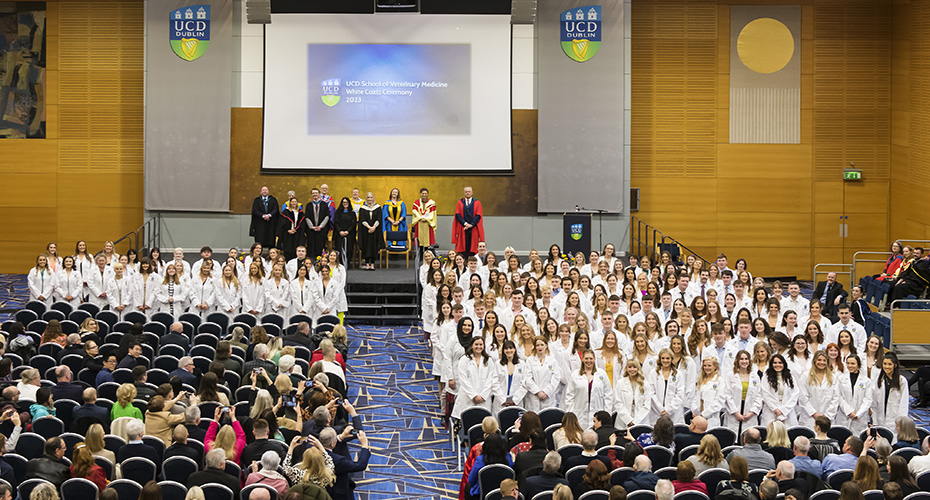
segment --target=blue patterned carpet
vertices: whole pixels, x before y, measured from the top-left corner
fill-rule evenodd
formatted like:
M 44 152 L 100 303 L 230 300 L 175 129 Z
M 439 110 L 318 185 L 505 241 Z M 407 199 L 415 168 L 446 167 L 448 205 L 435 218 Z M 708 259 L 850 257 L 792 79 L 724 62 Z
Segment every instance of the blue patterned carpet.
M 17 309 L 23 308 L 28 299 L 29 294 L 27 284 L 26 275 L 0 274 L 0 322 L 10 320 Z

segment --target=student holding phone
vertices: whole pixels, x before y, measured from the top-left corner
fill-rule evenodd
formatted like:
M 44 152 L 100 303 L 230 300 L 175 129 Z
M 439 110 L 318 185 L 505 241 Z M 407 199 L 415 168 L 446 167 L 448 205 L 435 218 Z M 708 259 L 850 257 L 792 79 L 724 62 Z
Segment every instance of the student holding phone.
M 208 428 L 205 439 L 205 449 L 208 452 L 216 448 L 222 448 L 226 453 L 227 459 L 238 463 L 241 454 L 246 445 L 246 436 L 238 420 L 236 420 L 230 406 L 223 405 L 216 408 L 213 419 Z

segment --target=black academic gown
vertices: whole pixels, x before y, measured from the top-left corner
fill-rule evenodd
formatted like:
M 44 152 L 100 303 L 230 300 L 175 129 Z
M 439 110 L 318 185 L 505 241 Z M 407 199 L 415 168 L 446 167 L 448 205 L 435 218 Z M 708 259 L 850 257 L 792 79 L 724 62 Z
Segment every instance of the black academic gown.
M 260 195 L 254 199 L 252 207 L 250 230 L 249 234 L 253 237 L 255 242 L 260 243 L 265 249 L 274 246 L 276 235 L 277 237 L 279 206 L 277 200 L 272 196 L 268 197 L 267 210 Z M 270 219 L 266 222 L 262 217 L 266 214 L 271 215 Z
M 282 250 L 287 260 L 296 258 L 296 248 L 301 245 L 306 246 L 307 240 L 307 230 L 304 213 L 298 210 L 296 213 L 290 210 L 287 210 L 281 213 L 278 232 L 278 248 Z M 293 235 L 288 231 L 293 227 L 297 230 Z

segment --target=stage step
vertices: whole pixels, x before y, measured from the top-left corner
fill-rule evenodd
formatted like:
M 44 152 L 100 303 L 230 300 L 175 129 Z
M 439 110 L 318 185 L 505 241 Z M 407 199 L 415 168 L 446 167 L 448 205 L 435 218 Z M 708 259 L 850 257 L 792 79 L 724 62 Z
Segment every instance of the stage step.
M 412 271 L 391 269 L 372 272 L 359 271 L 350 274 L 346 289 L 348 304 L 347 321 L 354 324 L 395 325 L 414 325 L 419 322 L 418 293 L 416 279 L 416 273 Z

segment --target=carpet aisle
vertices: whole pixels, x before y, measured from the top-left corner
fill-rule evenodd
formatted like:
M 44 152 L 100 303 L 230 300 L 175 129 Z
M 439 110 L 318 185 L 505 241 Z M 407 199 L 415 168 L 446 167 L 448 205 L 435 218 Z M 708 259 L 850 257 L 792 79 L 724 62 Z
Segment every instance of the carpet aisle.
M 437 386 L 431 374 L 431 355 L 419 329 L 408 327 L 362 327 L 349 327 L 350 353 L 348 362 L 349 398 L 363 418 L 371 444 L 372 457 L 367 471 L 357 475 L 356 497 L 361 500 L 386 500 L 445 499 L 456 498 L 461 473 L 453 472 L 456 462 L 451 443 L 438 418 Z M 353 459 L 358 447 L 352 446 Z

